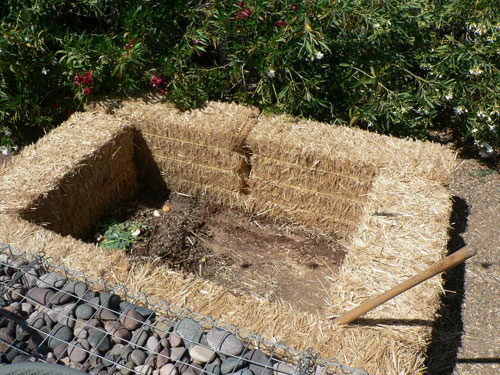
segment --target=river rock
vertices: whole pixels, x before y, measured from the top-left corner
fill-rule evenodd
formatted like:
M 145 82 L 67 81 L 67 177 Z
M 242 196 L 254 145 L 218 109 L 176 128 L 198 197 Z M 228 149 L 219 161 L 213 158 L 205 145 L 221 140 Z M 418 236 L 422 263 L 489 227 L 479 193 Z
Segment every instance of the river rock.
M 57 347 L 54 348 L 53 353 L 56 359 L 61 358 L 67 355 L 67 352 L 68 344 L 64 343 L 60 343 Z
M 183 339 L 185 343 L 188 348 L 193 345 L 200 342 L 203 332 L 202 328 L 198 322 L 191 318 L 183 318 L 177 325 L 175 329 Z
M 173 347 L 177 347 L 182 345 L 182 338 L 181 338 L 179 333 L 175 331 L 169 334 L 169 341 L 171 346 Z
M 48 341 L 48 346 L 53 349 L 59 345 L 63 342 L 71 342 L 74 336 L 73 330 L 67 326 L 59 323 L 53 328 L 52 333 L 53 337 L 50 337 Z
M 137 348 L 142 348 L 145 346 L 146 342 L 149 337 L 149 335 L 147 331 L 142 329 L 136 329 L 132 334 L 131 342 L 134 349 Z
M 27 292 L 26 296 L 28 299 L 28 301 L 31 300 L 37 303 L 45 306 L 51 299 L 54 294 L 54 293 L 51 289 L 45 288 L 36 287 L 31 289 Z
M 215 363 L 210 363 L 212 364 L 208 364 L 205 368 L 206 373 L 209 375 L 219 375 L 221 374 L 221 370 L 220 365 Z
M 268 356 L 261 351 L 257 349 L 253 349 L 246 353 L 243 357 L 247 359 L 251 362 L 248 369 L 252 370 L 255 375 L 273 375 L 273 366 Z
M 71 281 L 65 285 L 62 289 L 62 291 L 73 295 L 77 297 L 81 297 L 84 296 L 88 289 L 88 287 L 86 283 L 81 281 Z
M 67 325 L 71 328 L 74 328 L 75 324 L 73 313 L 72 313 L 76 306 L 75 302 L 60 306 L 53 306 L 51 310 L 47 311 L 47 315 L 54 321 L 62 324 Z
M 111 342 L 108 335 L 107 336 L 104 332 L 100 332 L 96 330 L 95 331 L 90 333 L 88 337 L 88 340 L 91 347 L 96 349 L 102 352 L 106 352 L 110 349 L 111 345 Z
M 91 318 L 94 314 L 96 310 L 95 309 L 94 307 L 89 304 L 81 304 L 76 308 L 75 313 L 76 317 L 79 319 L 83 320 L 87 320 Z
M 143 365 L 145 363 L 147 356 L 145 352 L 144 354 L 144 351 L 138 349 L 134 349 L 130 354 L 130 360 L 137 366 Z
M 170 330 L 174 325 L 174 323 L 168 319 L 164 318 L 159 318 L 155 323 L 153 329 L 155 333 L 157 333 L 160 337 L 164 337 L 165 333 L 170 331 Z
M 279 362 L 274 364 L 274 375 L 294 375 L 296 374 L 295 367 L 285 363 L 284 363 Z
M 54 305 L 62 305 L 68 303 L 73 300 L 74 297 L 71 295 L 67 293 L 60 291 L 59 291 L 55 293 L 50 301 L 51 306 Z
M 147 341 L 146 343 L 146 347 L 149 352 L 154 354 L 155 352 L 156 354 L 159 349 L 159 340 L 154 336 L 150 336 Z
M 118 320 L 118 315 L 112 311 L 105 308 L 102 308 L 97 311 L 96 315 L 95 315 L 97 319 L 106 320 Z
M 127 329 L 132 331 L 138 328 L 143 324 L 144 320 L 143 316 L 136 311 L 134 310 L 129 310 L 124 313 L 120 319 L 120 321 L 123 325 Z
M 231 333 L 227 331 L 215 328 L 212 328 L 206 335 L 209 346 L 213 349 L 221 352 L 226 355 L 235 356 L 239 355 L 243 350 L 243 345 L 239 339 Z
M 79 327 L 81 328 L 75 328 L 73 332 L 74 332 L 75 337 L 78 339 L 86 339 L 88 336 L 88 332 L 85 328 Z
M 215 353 L 212 349 L 199 345 L 194 345 L 189 348 L 189 353 L 193 361 L 199 364 L 204 364 L 212 361 L 215 355 Z
M 102 362 L 106 367 L 112 366 L 114 364 L 118 361 L 120 360 L 121 355 L 119 354 L 108 354 L 103 357 Z
M 119 307 L 121 299 L 118 295 L 107 292 L 102 292 L 99 297 L 99 301 L 101 306 L 107 309 L 113 310 L 115 311 L 119 311 Z
M 178 373 L 177 369 L 175 368 L 174 364 L 168 363 L 160 367 L 159 374 L 162 375 L 177 375 Z
M 23 285 L 19 284 L 15 284 L 11 286 L 10 297 L 11 295 L 11 300 L 14 302 L 20 301 L 23 297 L 25 295 L 26 289 Z
M 180 346 L 181 347 L 175 347 L 171 348 L 170 355 L 173 362 L 180 360 L 184 354 L 185 354 L 186 350 L 184 347 Z
M 67 351 L 69 357 L 72 362 L 80 363 L 85 361 L 86 360 L 88 356 L 88 352 L 90 348 L 88 341 L 84 340 L 82 340 L 82 341 L 68 347 Z
M 133 373 L 133 369 L 135 365 L 134 364 L 132 361 L 128 361 L 120 370 L 121 375 L 130 375 Z M 107 375 L 107 373 L 105 374 Z
M 152 375 L 153 369 L 150 365 L 146 364 L 144 365 L 136 366 L 134 369 L 134 370 L 137 374 L 146 375 Z
M 37 286 L 41 288 L 45 288 L 52 287 L 58 289 L 62 288 L 68 279 L 62 274 L 58 272 L 50 272 L 40 276 L 40 277 L 37 283 Z
M 244 360 L 236 358 L 231 357 L 223 361 L 220 367 L 221 373 L 225 375 L 229 373 L 234 372 L 242 368 L 247 362 Z
M 169 362 L 170 358 L 169 359 L 170 355 L 169 350 L 165 348 L 166 349 L 161 350 L 158 355 L 157 358 L 157 368 L 160 368 Z
M 112 339 L 115 343 L 124 344 L 131 340 L 132 336 L 131 332 L 125 328 L 119 328 L 110 332 L 112 335 Z

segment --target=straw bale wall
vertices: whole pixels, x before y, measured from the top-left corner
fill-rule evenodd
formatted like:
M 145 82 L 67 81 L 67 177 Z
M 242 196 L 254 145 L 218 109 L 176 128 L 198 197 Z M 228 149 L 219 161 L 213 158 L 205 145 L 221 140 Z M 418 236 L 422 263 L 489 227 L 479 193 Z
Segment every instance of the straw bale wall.
M 141 102 L 114 106 L 115 115 L 79 114 L 10 161 L 7 167 L 0 169 L 0 241 L 31 252 L 43 251 L 68 268 L 85 272 L 191 309 L 250 332 L 258 332 L 267 339 L 285 342 L 298 351 L 313 347 L 321 358 L 335 358 L 344 365 L 365 368 L 372 374 L 424 374 L 425 349 L 431 336 L 432 324 L 440 302 L 441 280 L 436 277 L 406 292 L 367 314 L 364 319 L 348 326 L 333 326 L 331 318 L 390 288 L 442 258 L 446 247 L 451 205 L 450 194 L 444 186 L 455 166 L 454 154 L 444 147 L 429 143 L 408 141 L 341 127 L 327 127 L 320 124 L 283 117 L 259 118 L 258 123 L 248 114 L 249 124 L 238 118 L 224 119 L 220 112 L 229 105 L 213 104 L 203 111 L 182 114 Z M 226 174 L 209 175 L 213 186 L 230 186 L 231 196 L 225 190 L 219 193 L 219 200 L 228 202 L 242 200 L 255 208 L 257 195 L 288 200 L 297 199 L 299 204 L 286 206 L 287 211 L 272 207 L 273 213 L 297 215 L 308 203 L 306 197 L 317 199 L 310 209 L 317 211 L 326 208 L 337 210 L 335 197 L 360 203 L 341 218 L 353 217 L 357 222 L 345 224 L 350 233 L 341 240 L 348 251 L 339 273 L 330 275 L 331 282 L 324 287 L 327 293 L 325 313 L 316 315 L 300 312 L 278 301 L 274 303 L 254 295 L 234 295 L 212 282 L 150 263 L 142 264 L 129 260 L 123 252 L 105 250 L 44 228 L 41 217 L 31 222 L 24 219 L 25 211 L 43 197 L 62 209 L 63 194 L 47 193 L 61 188 L 61 183 L 78 190 L 79 176 L 87 164 L 108 170 L 123 149 L 134 155 L 128 157 L 120 156 L 117 168 L 133 178 L 135 162 L 139 179 L 162 171 L 161 181 L 151 182 L 171 184 L 184 193 L 218 196 L 205 185 L 210 180 L 181 181 L 187 168 L 180 165 L 162 164 L 158 155 L 170 156 L 168 147 L 178 153 L 175 141 L 168 140 L 164 143 L 158 135 L 183 140 L 193 161 L 239 174 L 238 168 L 248 167 L 248 194 L 234 195 L 241 188 L 230 184 Z M 131 194 L 137 186 L 126 177 L 128 188 L 107 191 L 110 202 Z M 242 125 L 237 135 L 226 135 L 225 126 L 231 121 Z M 217 127 L 204 121 L 204 115 L 225 124 Z M 96 177 L 93 194 L 98 194 L 102 180 Z M 196 122 L 190 132 L 174 127 L 181 123 L 187 128 Z M 189 172 L 192 179 L 206 171 L 195 165 L 200 173 Z M 315 225 L 331 225 L 330 221 L 317 221 Z M 249 150 L 253 151 L 250 164 L 246 164 Z M 241 114 L 240 107 L 233 107 L 233 113 Z M 209 142 L 204 140 L 202 133 L 211 137 Z M 131 138 L 135 144 L 133 151 L 129 145 Z M 100 121 L 87 122 L 93 116 Z M 89 199 L 80 206 L 85 210 Z M 107 147 L 116 150 L 111 155 Z M 245 163 L 238 164 L 240 156 Z
M 242 195 L 246 193 L 247 186 L 248 162 L 244 148 L 244 141 L 250 129 L 257 120 L 258 114 L 257 109 L 232 104 L 212 103 L 203 109 L 182 113 L 170 106 L 159 103 L 151 104 L 141 100 L 123 101 L 114 112 L 117 117 L 129 119 L 139 130 L 147 151 L 153 155 L 150 160 L 160 170 L 169 189 L 198 197 L 204 197 L 222 204 L 241 207 L 245 205 Z M 136 150 L 138 154 L 145 152 L 143 148 Z M 145 160 L 144 156 L 136 156 Z
M 7 212 L 43 226 L 60 234 L 83 237 L 101 216 L 120 200 L 131 198 L 136 193 L 137 187 L 136 171 L 133 161 L 133 150 L 134 128 L 113 117 L 98 113 L 81 113 L 73 116 L 64 124 L 53 131 L 37 143 L 22 150 L 21 155 L 13 161 L 9 167 L 11 178 L 4 183 L 0 197 L 0 206 Z

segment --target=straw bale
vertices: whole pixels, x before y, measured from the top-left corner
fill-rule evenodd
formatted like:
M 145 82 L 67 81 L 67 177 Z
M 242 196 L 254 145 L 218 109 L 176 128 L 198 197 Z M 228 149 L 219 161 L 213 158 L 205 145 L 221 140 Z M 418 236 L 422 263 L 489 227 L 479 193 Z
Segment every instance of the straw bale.
M 347 200 L 340 196 L 321 194 L 315 191 L 305 190 L 298 187 L 278 184 L 273 181 L 269 181 L 253 178 L 250 181 L 251 198 L 249 202 L 253 210 L 274 217 L 278 217 L 295 225 L 312 227 L 325 233 L 335 232 L 339 238 L 343 236 L 356 226 L 356 219 L 361 214 L 363 202 Z
M 95 113 L 84 113 L 74 115 L 65 123 L 44 137 L 34 145 L 27 147 L 13 161 L 9 169 L 8 178 L 4 177 L 0 186 L 0 210 L 18 215 L 29 221 L 35 222 L 64 235 L 69 234 L 78 237 L 83 236 L 98 219 L 102 215 L 121 199 L 128 199 L 135 194 L 137 187 L 135 168 L 133 164 L 133 128 L 125 122 L 103 114 Z
M 126 118 L 133 122 L 141 134 L 144 143 L 151 154 L 151 162 L 157 166 L 164 178 L 166 185 L 170 188 L 178 191 L 182 188 L 189 188 L 181 193 L 196 195 L 202 192 L 209 199 L 229 205 L 237 204 L 241 207 L 246 205 L 241 198 L 248 185 L 246 178 L 249 172 L 249 163 L 244 146 L 244 142 L 250 130 L 257 120 L 259 114 L 256 109 L 233 104 L 211 102 L 204 108 L 182 113 L 167 104 L 157 103 L 151 104 L 146 101 L 136 99 L 124 102 L 114 112 L 116 116 Z
M 320 138 L 309 137 L 309 129 L 300 122 L 287 120 L 283 117 L 261 118 L 249 134 L 247 144 L 252 153 L 251 160 L 252 170 L 249 177 L 250 200 L 252 209 L 259 213 L 286 218 L 290 221 L 324 232 L 334 232 L 341 237 L 346 236 L 355 226 L 361 212 L 362 206 L 377 170 L 369 159 L 351 158 L 335 149 L 325 137 L 328 135 L 328 125 L 322 124 L 318 125 L 324 130 Z
M 299 187 L 306 190 L 310 190 L 325 194 L 332 195 L 332 191 L 335 191 L 337 195 L 353 199 L 368 192 L 373 175 L 366 176 L 366 171 L 362 170 L 360 165 L 353 165 L 353 163 L 345 162 L 333 158 L 328 163 L 336 172 L 323 170 L 319 168 L 309 167 L 299 164 L 288 163 L 282 160 L 273 159 L 266 157 L 262 157 L 254 154 L 251 158 L 252 172 L 251 179 L 258 179 L 275 181 L 281 184 Z
M 449 179 L 456 165 L 456 153 L 440 145 L 429 142 L 406 140 L 342 126 L 333 126 L 309 120 L 300 120 L 287 116 L 273 116 L 260 120 L 249 135 L 248 142 L 254 153 L 280 160 L 295 162 L 293 156 L 297 154 L 306 155 L 317 155 L 328 160 L 333 154 L 337 159 L 372 165 L 379 169 L 383 168 L 403 172 L 404 178 L 423 177 L 445 184 Z M 281 143 L 281 147 L 276 147 L 276 143 Z M 322 169 L 329 168 L 327 163 Z M 288 150 L 295 150 L 289 152 L 283 153 Z M 291 155 L 292 159 L 288 160 Z
M 116 116 L 129 118 L 135 121 L 142 132 L 174 139 L 187 141 L 208 147 L 217 147 L 230 150 L 237 151 L 257 120 L 259 112 L 256 108 L 244 106 L 232 103 L 210 102 L 203 108 L 185 112 L 180 112 L 169 104 L 157 103 L 152 105 L 141 100 L 124 101 L 121 107 L 114 112 Z

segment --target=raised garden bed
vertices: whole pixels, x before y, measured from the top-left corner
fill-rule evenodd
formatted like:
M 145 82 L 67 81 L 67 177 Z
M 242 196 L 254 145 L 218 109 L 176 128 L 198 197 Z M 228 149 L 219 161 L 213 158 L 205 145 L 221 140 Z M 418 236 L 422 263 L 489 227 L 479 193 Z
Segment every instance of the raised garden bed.
M 440 280 L 436 278 L 407 292 L 366 315 L 361 323 L 346 327 L 331 325 L 331 318 L 386 290 L 441 258 L 445 249 L 451 208 L 450 194 L 444 186 L 455 164 L 452 152 L 438 145 L 401 140 L 355 130 L 284 117 L 260 117 L 256 111 L 241 106 L 213 103 L 204 109 L 182 114 L 168 106 L 139 101 L 121 103 L 91 112 L 73 115 L 70 120 L 12 159 L 0 172 L 0 241 L 34 252 L 42 250 L 71 269 L 80 270 L 172 302 L 276 341 L 284 341 L 300 351 L 313 346 L 322 358 L 341 358 L 346 365 L 365 368 L 373 374 L 418 374 L 423 372 L 424 351 L 431 334 L 432 321 L 439 306 Z M 140 242 L 128 257 L 124 251 L 112 251 L 82 241 L 113 208 L 136 198 L 141 185 L 156 193 L 170 191 L 170 200 L 144 210 L 159 210 L 161 220 L 191 218 L 195 224 L 168 228 L 175 234 L 187 228 L 201 237 L 199 244 L 205 247 L 188 272 L 178 268 L 156 248 L 157 256 L 140 262 Z M 291 303 L 297 299 L 281 287 L 272 295 L 272 278 L 281 275 L 276 271 L 279 260 L 286 276 L 298 285 L 302 272 L 308 277 L 331 267 L 322 277 L 321 309 L 309 309 L 316 301 L 310 300 L 303 306 Z M 263 258 L 274 262 L 269 271 L 271 285 L 252 289 L 240 281 L 259 278 L 250 272 L 266 270 L 256 259 L 261 256 L 262 229 L 270 243 Z M 231 258 L 228 275 L 213 282 L 209 278 L 225 270 L 221 263 L 214 262 L 218 253 L 220 260 Z M 238 239 L 258 245 L 233 248 Z M 232 242 L 225 254 L 221 247 L 224 241 Z M 179 203 L 185 194 L 197 200 Z M 308 238 L 314 246 L 309 247 L 297 237 Z M 341 245 L 344 256 L 339 268 L 340 254 L 335 252 Z M 169 231 L 163 231 L 162 243 L 168 240 Z M 316 246 L 328 242 L 328 251 Z M 162 208 L 165 203 L 171 208 L 167 214 Z

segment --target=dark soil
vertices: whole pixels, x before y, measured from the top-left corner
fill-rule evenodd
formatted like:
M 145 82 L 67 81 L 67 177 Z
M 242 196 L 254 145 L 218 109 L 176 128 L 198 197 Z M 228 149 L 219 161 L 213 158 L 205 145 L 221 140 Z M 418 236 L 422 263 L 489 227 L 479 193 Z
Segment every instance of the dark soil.
M 223 286 L 233 294 L 252 293 L 274 301 L 278 300 L 308 312 L 320 311 L 325 305 L 326 290 L 323 286 L 336 275 L 346 252 L 331 238 L 298 228 L 278 224 L 268 219 L 256 217 L 237 209 L 225 207 L 174 193 L 167 199 L 148 200 L 142 193 L 136 201 L 121 204 L 100 222 L 113 218 L 120 222 L 135 222 L 141 224 L 141 233 L 126 253 L 135 260 L 167 265 L 172 269 L 189 273 L 211 280 Z M 93 233 L 88 240 L 95 242 L 99 234 Z

